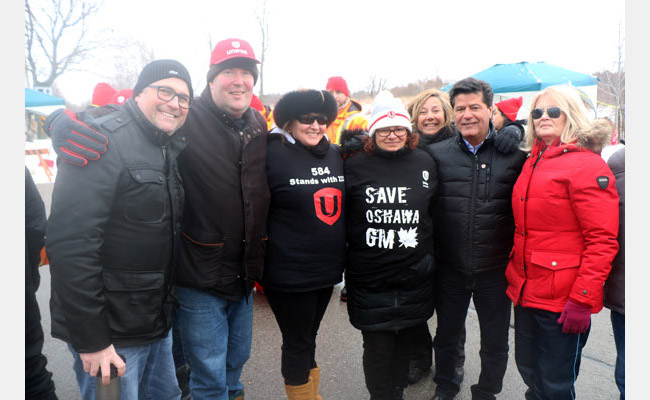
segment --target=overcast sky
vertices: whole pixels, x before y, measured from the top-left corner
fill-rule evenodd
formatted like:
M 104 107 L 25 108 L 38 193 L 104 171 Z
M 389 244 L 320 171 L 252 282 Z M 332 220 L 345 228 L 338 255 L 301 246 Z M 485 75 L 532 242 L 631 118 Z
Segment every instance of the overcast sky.
M 331 0 L 325 1 L 266 0 L 269 11 L 269 43 L 265 63 L 265 93 L 281 93 L 301 87 L 323 88 L 330 75 L 343 75 L 352 91 L 366 88 L 372 76 L 385 79 L 388 88 L 423 79 L 439 77 L 453 82 L 499 63 L 542 61 L 587 74 L 616 67 L 619 25 L 624 38 L 625 26 L 625 4 L 623 0 L 468 1 L 446 2 L 414 0 L 378 1 Z M 261 12 L 258 0 L 221 1 L 177 0 L 106 0 L 95 25 L 146 42 L 153 50 L 156 58 L 175 58 L 187 66 L 192 76 L 195 90 L 200 91 L 204 86 L 210 53 L 209 36 L 213 42 L 230 37 L 244 38 L 251 43 L 259 59 L 261 55 L 261 35 L 255 12 Z M 110 65 L 118 55 L 105 52 L 81 66 L 87 73 L 72 73 L 59 79 L 59 85 L 68 100 L 75 103 L 90 99 L 94 85 L 101 80 L 101 65 Z M 259 93 L 259 81 L 254 92 Z

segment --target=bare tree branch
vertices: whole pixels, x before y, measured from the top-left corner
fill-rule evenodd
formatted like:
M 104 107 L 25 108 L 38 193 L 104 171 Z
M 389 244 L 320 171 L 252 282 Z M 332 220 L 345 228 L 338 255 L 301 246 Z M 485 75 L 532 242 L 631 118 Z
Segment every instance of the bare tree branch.
M 33 86 L 51 86 L 57 78 L 85 59 L 94 50 L 100 47 L 100 43 L 88 39 L 89 19 L 96 14 L 101 6 L 101 1 L 85 0 L 25 0 L 26 70 L 31 77 Z
M 260 0 L 256 9 L 255 15 L 259 25 L 262 39 L 262 46 L 260 58 L 260 72 L 259 76 L 260 84 L 260 93 L 259 97 L 262 102 L 264 102 L 264 70 L 266 54 L 268 49 L 269 35 L 269 10 L 266 0 Z

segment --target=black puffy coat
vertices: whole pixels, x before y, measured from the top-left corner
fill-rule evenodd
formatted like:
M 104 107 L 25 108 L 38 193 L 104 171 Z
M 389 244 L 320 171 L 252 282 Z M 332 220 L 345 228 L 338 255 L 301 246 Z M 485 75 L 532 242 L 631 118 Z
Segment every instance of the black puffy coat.
M 611 155 L 608 160 L 608 164 L 614 175 L 616 183 L 616 188 L 619 195 L 619 229 L 618 236 L 619 250 L 612 264 L 612 269 L 604 287 L 604 306 L 625 315 L 625 147 Z
M 493 143 L 494 135 L 488 136 L 474 156 L 467 146 L 458 132 L 453 137 L 426 147 L 426 149 L 436 162 L 438 167 L 438 195 L 435 210 L 435 231 L 436 247 L 440 268 L 452 268 L 468 275 L 484 271 L 499 269 L 505 270 L 513 244 L 514 226 L 511 202 L 512 190 L 526 158 L 525 152 L 518 150 L 508 154 L 499 153 Z
M 129 346 L 150 343 L 165 337 L 171 327 L 173 303 L 171 294 L 172 262 L 176 248 L 184 195 L 176 160 L 188 140 L 178 132 L 170 137 L 150 124 L 133 100 L 129 99 L 118 111 L 94 120 L 84 120 L 91 126 L 107 135 L 111 144 L 101 158 L 83 168 L 64 163 L 60 165 L 52 197 L 51 213 L 47 229 L 47 251 L 51 268 L 52 295 L 51 300 L 52 336 L 70 343 L 77 352 L 94 352 L 110 346 Z
M 234 301 L 239 301 L 250 294 L 256 280 L 261 280 L 267 236 L 266 225 L 270 196 L 267 183 L 266 170 L 267 133 L 266 122 L 260 113 L 249 107 L 240 120 L 241 126 L 223 111 L 216 108 L 207 85 L 200 97 L 194 102 L 182 131 L 189 139 L 189 144 L 179 159 L 179 167 L 186 193 L 186 204 L 183 216 L 181 244 L 178 261 L 177 285 L 205 289 L 218 296 Z
M 420 149 L 408 150 L 404 148 L 396 152 L 387 152 L 376 149 L 374 154 L 362 152 L 345 159 L 344 165 L 346 190 L 346 218 L 348 245 L 346 261 L 345 281 L 348 293 L 348 312 L 351 323 L 358 329 L 366 331 L 396 331 L 415 326 L 427 321 L 433 315 L 435 265 L 433 246 L 433 222 L 431 212 L 436 192 L 436 165 L 428 155 Z

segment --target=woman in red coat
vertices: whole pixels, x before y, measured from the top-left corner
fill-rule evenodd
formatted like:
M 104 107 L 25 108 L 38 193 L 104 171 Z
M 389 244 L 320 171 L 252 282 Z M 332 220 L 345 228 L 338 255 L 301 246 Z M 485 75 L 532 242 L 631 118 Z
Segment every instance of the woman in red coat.
M 526 134 L 526 148 L 531 152 L 513 189 L 512 203 L 516 227 L 513 250 L 506 274 L 509 284 L 507 292 L 515 307 L 515 358 L 518 369 L 527 386 L 526 399 L 575 399 L 574 383 L 578 376 L 581 354 L 589 333 L 591 313 L 599 313 L 603 306 L 603 287 L 611 268 L 611 263 L 618 250 L 618 198 L 612 173 L 599 153 L 608 140 L 612 130 L 601 122 L 589 123 L 584 105 L 573 89 L 565 87 L 549 87 L 533 99 Z

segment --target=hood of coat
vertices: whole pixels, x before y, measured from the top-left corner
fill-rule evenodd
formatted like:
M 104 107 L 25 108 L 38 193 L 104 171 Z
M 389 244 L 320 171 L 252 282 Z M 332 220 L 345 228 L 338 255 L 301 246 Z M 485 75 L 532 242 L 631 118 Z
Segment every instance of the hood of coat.
M 608 122 L 604 120 L 597 120 L 592 123 L 591 129 L 579 132 L 576 144 L 578 146 L 588 149 L 597 154 L 601 154 L 602 149 L 608 145 L 611 141 L 612 129 Z

